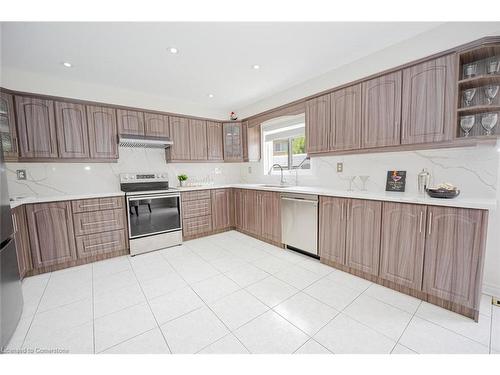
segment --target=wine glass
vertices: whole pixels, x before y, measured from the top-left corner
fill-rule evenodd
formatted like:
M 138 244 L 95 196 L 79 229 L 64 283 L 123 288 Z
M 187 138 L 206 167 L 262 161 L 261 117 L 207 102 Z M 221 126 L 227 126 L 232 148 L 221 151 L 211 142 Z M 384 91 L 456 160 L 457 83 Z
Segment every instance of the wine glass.
M 465 137 L 468 137 L 470 132 L 473 127 L 475 123 L 475 117 L 474 115 L 471 115 L 467 116 L 462 116 L 460 120 L 460 126 L 463 131 L 464 131 L 465 135 Z
M 496 96 L 499 90 L 499 86 L 498 85 L 492 86 L 494 85 L 490 85 L 485 87 L 485 94 L 487 98 L 488 102 L 488 103 L 490 106 L 493 102 L 493 100 Z
M 353 186 L 354 181 L 356 178 L 356 176 L 348 176 L 347 178 L 349 182 L 349 187 L 348 191 L 354 191 Z
M 476 93 L 476 88 L 473 88 L 465 90 L 464 89 L 463 96 L 465 103 L 466 106 L 470 106 L 474 97 Z
M 487 74 L 498 74 L 498 73 L 500 69 L 500 61 L 498 57 L 491 57 L 487 62 Z
M 472 63 L 464 65 L 464 73 L 463 73 L 465 78 L 469 78 L 474 77 L 477 73 L 477 63 Z
M 359 175 L 361 176 L 358 176 L 362 183 L 362 189 L 360 190 L 364 191 L 367 191 L 366 184 L 370 176 L 362 175 L 364 176 Z
M 498 120 L 498 114 L 496 113 L 487 113 L 489 114 L 484 114 L 481 119 L 481 122 L 482 126 L 486 131 L 486 135 L 492 135 L 492 131 L 496 125 Z

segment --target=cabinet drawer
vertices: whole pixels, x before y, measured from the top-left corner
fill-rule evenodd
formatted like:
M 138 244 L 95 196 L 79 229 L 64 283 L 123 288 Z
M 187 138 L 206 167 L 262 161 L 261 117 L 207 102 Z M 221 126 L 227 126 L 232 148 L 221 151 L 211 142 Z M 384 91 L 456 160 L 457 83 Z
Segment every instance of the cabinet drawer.
M 203 199 L 201 200 L 196 200 L 192 201 L 182 202 L 182 213 L 184 220 L 189 218 L 202 216 L 211 215 L 211 199 Z
M 212 215 L 206 215 L 208 216 L 195 217 L 183 220 L 183 236 L 191 236 L 211 232 L 212 230 Z
M 98 198 L 92 199 L 78 200 L 72 201 L 72 208 L 74 213 L 85 212 L 89 212 L 102 210 L 115 209 L 119 209 L 124 207 L 124 197 L 106 197 L 104 198 Z
M 111 231 L 125 228 L 125 217 L 123 209 L 116 209 L 117 210 L 94 211 L 96 212 L 80 213 L 74 214 L 74 219 L 75 235 L 83 235 Z
M 116 251 L 125 250 L 127 246 L 126 232 L 123 228 L 122 230 L 81 236 L 77 236 L 76 239 L 77 255 L 79 259 L 97 255 Z
M 206 199 L 210 199 L 210 190 L 199 190 L 201 191 L 182 192 L 181 194 L 181 198 L 183 202 L 195 200 Z

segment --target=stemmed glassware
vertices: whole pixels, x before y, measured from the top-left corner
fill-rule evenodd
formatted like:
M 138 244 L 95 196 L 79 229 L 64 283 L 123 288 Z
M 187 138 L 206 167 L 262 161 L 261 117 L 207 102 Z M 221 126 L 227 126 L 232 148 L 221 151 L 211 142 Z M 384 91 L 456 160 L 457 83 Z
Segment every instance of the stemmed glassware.
M 366 184 L 370 176 L 362 175 L 364 176 L 358 176 L 362 183 L 362 187 L 361 190 L 363 191 L 367 191 Z
M 471 78 L 477 75 L 477 63 L 471 63 L 469 64 L 464 65 L 464 70 L 463 75 L 464 73 L 464 78 Z
M 481 120 L 481 124 L 484 129 L 485 129 L 486 133 L 486 135 L 492 135 L 492 131 L 495 127 L 497 123 L 498 119 L 498 114 L 496 113 L 487 113 L 482 116 Z
M 464 101 L 466 106 L 470 106 L 476 93 L 476 88 L 472 88 L 470 89 L 464 90 L 463 95 Z
M 348 191 L 352 191 L 354 190 L 353 187 L 354 180 L 356 179 L 356 176 L 348 176 L 347 178 L 349 182 L 349 187 Z
M 491 57 L 486 63 L 486 68 L 487 74 L 498 74 L 500 69 L 500 61 L 499 57 Z
M 462 116 L 460 120 L 460 126 L 464 132 L 466 134 L 463 136 L 467 137 L 470 135 L 469 134 L 475 123 L 475 117 L 474 115 L 470 115 L 468 116 Z
M 498 85 L 492 86 L 494 85 L 488 85 L 490 86 L 486 86 L 484 90 L 485 92 L 486 97 L 488 101 L 489 106 L 490 105 L 493 103 L 493 99 L 495 98 L 498 93 L 499 89 L 499 87 Z

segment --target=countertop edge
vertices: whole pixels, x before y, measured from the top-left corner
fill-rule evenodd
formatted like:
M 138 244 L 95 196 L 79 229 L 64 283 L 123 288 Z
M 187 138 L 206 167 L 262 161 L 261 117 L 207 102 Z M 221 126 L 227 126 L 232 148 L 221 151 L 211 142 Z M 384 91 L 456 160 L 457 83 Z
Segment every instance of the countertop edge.
M 72 194 L 55 196 L 39 197 L 27 197 L 14 200 L 10 201 L 10 205 L 11 209 L 18 207 L 24 204 L 44 203 L 61 201 L 76 200 L 98 198 L 102 198 L 119 196 L 123 196 L 126 194 L 121 191 L 116 192 L 99 193 L 79 194 Z

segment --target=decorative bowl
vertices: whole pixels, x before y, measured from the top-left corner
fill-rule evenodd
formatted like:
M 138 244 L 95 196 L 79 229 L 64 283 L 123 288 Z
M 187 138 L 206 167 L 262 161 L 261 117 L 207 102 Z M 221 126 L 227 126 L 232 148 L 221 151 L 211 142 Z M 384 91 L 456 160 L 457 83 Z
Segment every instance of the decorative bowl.
M 460 194 L 460 190 L 456 189 L 452 190 L 444 189 L 426 189 L 427 193 L 430 197 L 434 198 L 449 199 L 455 198 Z

